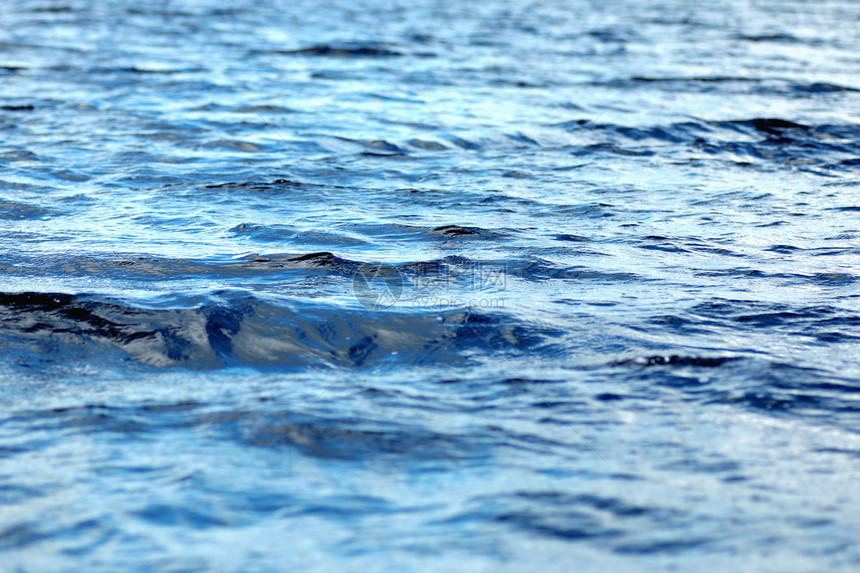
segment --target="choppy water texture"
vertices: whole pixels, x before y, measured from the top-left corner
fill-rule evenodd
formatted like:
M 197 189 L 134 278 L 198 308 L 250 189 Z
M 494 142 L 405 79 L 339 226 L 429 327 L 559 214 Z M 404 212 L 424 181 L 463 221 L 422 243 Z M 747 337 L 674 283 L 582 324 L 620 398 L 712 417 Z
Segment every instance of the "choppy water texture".
M 0 13 L 0 569 L 6 571 L 653 571 L 657 570 L 856 571 L 860 565 L 860 222 L 860 2 L 719 1 L 693 7 L 685 2 L 359 1 L 309 2 L 178 0 L 151 3 L 34 0 L 3 4 Z

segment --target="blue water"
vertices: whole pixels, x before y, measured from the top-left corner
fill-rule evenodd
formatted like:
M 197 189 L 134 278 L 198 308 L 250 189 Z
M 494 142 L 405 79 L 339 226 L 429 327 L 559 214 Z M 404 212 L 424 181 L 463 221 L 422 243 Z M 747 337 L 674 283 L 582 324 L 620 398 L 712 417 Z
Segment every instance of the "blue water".
M 683 1 L 396 1 L 165 0 L 161 2 L 24 0 L 0 8 L 0 571 L 856 571 L 860 558 L 860 5 L 853 1 L 719 0 L 694 7 Z

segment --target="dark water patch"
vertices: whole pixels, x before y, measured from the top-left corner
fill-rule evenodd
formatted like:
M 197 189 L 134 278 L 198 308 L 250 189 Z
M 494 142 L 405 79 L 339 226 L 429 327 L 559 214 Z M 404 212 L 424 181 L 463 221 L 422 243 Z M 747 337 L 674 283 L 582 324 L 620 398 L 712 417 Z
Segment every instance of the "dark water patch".
M 365 79 L 365 76 L 360 73 L 350 72 L 339 70 L 321 70 L 311 73 L 310 78 L 315 79 L 338 81 L 361 81 Z
M 815 451 L 818 453 L 833 453 L 847 456 L 860 459 L 860 450 L 848 450 L 836 448 L 821 448 Z
M 855 87 L 826 82 L 797 82 L 782 78 L 762 77 L 727 76 L 656 77 L 633 76 L 633 77 L 589 82 L 589 85 L 619 89 L 655 88 L 680 92 L 703 93 L 729 93 L 750 95 L 794 97 L 799 96 L 814 96 L 823 94 L 852 93 L 860 90 Z
M 544 88 L 549 85 L 545 83 L 539 83 L 522 80 L 498 79 L 489 81 L 493 85 L 520 88 Z
M 308 420 L 306 416 L 292 414 L 260 416 L 253 420 L 249 417 L 240 439 L 251 446 L 266 448 L 298 448 L 307 455 L 315 457 L 376 463 L 387 461 L 391 463 L 439 461 L 450 464 L 472 458 L 479 459 L 486 457 L 487 452 L 459 436 L 429 431 L 419 426 L 374 424 L 368 421 L 332 420 Z
M 753 391 L 741 392 L 713 400 L 712 403 L 739 405 L 754 410 L 758 410 L 778 412 L 790 412 L 800 413 L 812 410 L 817 411 L 834 411 L 834 406 L 831 402 L 819 396 L 804 394 L 788 394 L 765 390 L 760 391 Z M 860 408 L 849 406 L 848 412 L 859 412 Z M 843 408 L 835 408 L 838 410 Z
M 709 93 L 732 93 L 758 91 L 769 89 L 766 80 L 756 78 L 728 76 L 659 77 L 634 76 L 629 78 L 617 78 L 608 80 L 588 82 L 591 86 L 625 90 L 642 89 L 655 89 L 708 94 Z
M 827 344 L 832 343 L 843 343 L 854 342 L 860 340 L 860 336 L 853 334 L 838 332 L 822 332 L 815 335 L 816 338 L 819 342 Z
M 230 262 L 219 261 L 214 262 L 174 260 L 168 262 L 178 265 L 175 270 L 180 270 L 186 275 L 203 277 L 207 276 L 229 278 L 274 275 L 299 271 L 320 271 L 327 275 L 351 277 L 364 263 L 340 257 L 327 251 L 299 254 L 277 253 L 262 254 L 252 253 Z M 162 271 L 158 268 L 160 261 L 150 268 L 151 262 L 144 261 L 144 271 L 152 269 L 161 276 L 168 277 L 172 274 L 168 267 Z M 132 261 L 132 267 L 137 265 Z
M 74 432 L 86 433 L 102 429 L 122 433 L 152 433 L 168 427 L 185 427 L 196 413 L 207 408 L 206 404 L 194 402 L 156 402 L 133 406 L 110 405 L 98 403 L 70 406 L 63 406 L 46 409 L 26 409 L 15 412 L 0 421 L 3 426 L 21 425 L 30 429 L 68 428 Z
M 286 196 L 299 197 L 305 200 L 319 200 L 320 194 L 324 195 L 330 190 L 342 190 L 348 188 L 338 185 L 325 185 L 288 179 L 276 179 L 270 182 L 262 181 L 239 181 L 205 185 L 198 187 L 194 190 L 185 192 L 185 194 L 193 194 L 197 192 L 212 194 L 218 194 L 220 199 L 226 201 L 235 201 L 240 202 L 246 200 L 241 196 L 245 194 L 251 195 L 272 196 L 282 195 Z
M 824 365 L 820 368 L 799 366 L 782 362 L 777 359 L 765 357 L 768 349 L 743 349 L 745 356 L 715 356 L 660 355 L 620 360 L 610 363 L 606 376 L 609 380 L 640 380 L 636 386 L 639 392 L 627 400 L 663 400 L 661 388 L 683 393 L 685 401 L 698 403 L 703 407 L 718 405 L 737 406 L 751 411 L 779 416 L 792 416 L 838 427 L 851 425 L 850 419 L 860 413 L 856 400 L 858 388 L 854 381 L 834 374 Z M 711 473 L 728 472 L 734 475 L 740 468 L 733 464 L 726 465 L 722 459 L 703 460 L 700 456 L 685 455 L 670 462 L 670 467 L 678 470 Z M 609 400 L 615 400 L 616 392 L 609 392 Z
M 152 504 L 143 509 L 131 512 L 131 516 L 153 525 L 172 527 L 180 527 L 190 530 L 203 530 L 211 528 L 243 525 L 225 516 L 222 511 L 160 504 Z
M 205 185 L 201 189 L 224 190 L 231 190 L 243 191 L 247 190 L 254 191 L 266 191 L 279 188 L 303 188 L 314 185 L 296 181 L 284 179 L 279 179 L 270 183 L 262 182 L 233 182 L 218 184 Z
M 664 126 L 630 126 L 594 123 L 588 120 L 576 120 L 555 125 L 569 131 L 588 134 L 589 139 L 599 139 L 594 143 L 585 142 L 572 150 L 572 155 L 583 156 L 596 153 L 609 153 L 625 156 L 647 156 L 656 154 L 650 146 L 660 143 L 670 144 L 682 158 L 696 151 L 715 156 L 723 156 L 736 160 L 739 156 L 756 165 L 780 161 L 790 165 L 830 165 L 832 161 L 822 161 L 822 157 L 847 156 L 854 159 L 860 151 L 860 126 L 852 124 L 830 124 L 808 125 L 780 118 L 754 118 L 748 120 L 679 122 Z
M 777 142 L 788 143 L 793 141 L 838 142 L 849 145 L 855 144 L 860 131 L 860 125 L 852 123 L 832 124 L 828 123 L 814 124 L 805 124 L 781 118 L 755 118 L 747 120 L 715 121 L 708 122 L 711 126 L 724 130 L 756 136 L 762 134 L 767 138 Z
M 204 68 L 168 69 L 156 69 L 133 66 L 125 67 L 102 67 L 89 69 L 86 73 L 99 74 L 144 74 L 171 75 L 203 72 Z
M 448 225 L 442 226 L 433 229 L 432 232 L 448 236 L 474 236 L 479 234 L 475 228 L 467 228 L 454 225 Z
M 31 431 L 62 430 L 69 434 L 96 434 L 105 432 L 127 436 L 150 437 L 165 433 L 204 432 L 248 446 L 266 449 L 294 449 L 310 457 L 374 463 L 405 463 L 442 462 L 449 465 L 471 459 L 482 460 L 489 456 L 486 446 L 492 445 L 488 438 L 477 443 L 466 436 L 429 430 L 416 424 L 376 420 L 370 417 L 341 417 L 295 410 L 286 410 L 281 407 L 257 408 L 251 407 L 224 409 L 196 403 L 179 402 L 120 406 L 97 404 L 41 410 L 28 410 L 17 412 L 0 421 L 3 426 L 15 425 L 25 427 Z
M 782 136 L 787 132 L 800 131 L 806 131 L 810 129 L 810 126 L 797 123 L 787 120 L 776 118 L 757 118 L 750 120 L 741 120 L 730 122 L 731 125 L 738 126 L 751 127 L 757 131 L 766 133 L 771 135 Z
M 619 545 L 615 550 L 617 553 L 635 555 L 651 555 L 655 554 L 670 555 L 681 554 L 685 552 L 699 550 L 703 546 L 705 546 L 714 540 L 706 538 L 690 538 L 679 534 L 678 539 L 624 544 Z
M 742 268 L 733 268 L 721 270 L 696 271 L 695 276 L 704 277 L 731 277 L 746 278 L 755 280 L 770 279 L 780 279 L 783 284 L 787 285 L 804 283 L 830 287 L 849 286 L 860 280 L 858 276 L 845 273 L 816 273 L 812 274 L 782 273 L 770 273 L 758 269 Z
M 745 328 L 760 328 L 785 327 L 798 332 L 811 332 L 823 326 L 841 326 L 852 327 L 860 324 L 860 316 L 850 310 L 828 305 L 824 306 L 801 306 L 745 300 L 718 300 L 700 303 L 689 309 L 691 315 L 710 321 L 715 320 L 738 325 Z
M 448 147 L 438 142 L 430 140 L 413 139 L 408 141 L 409 145 L 423 150 L 436 151 L 440 151 L 447 150 Z
M 649 250 L 657 250 L 666 252 L 683 253 L 691 253 L 695 252 L 704 253 L 721 256 L 744 257 L 744 255 L 725 248 L 721 246 L 719 241 L 712 239 L 708 239 L 697 237 L 679 237 L 671 238 L 659 235 L 649 235 L 642 237 L 630 238 L 628 242 L 634 245 L 638 248 Z
M 382 101 L 397 102 L 417 104 L 422 104 L 427 103 L 419 99 L 415 99 L 406 97 L 401 97 L 396 95 L 390 94 L 388 95 L 376 93 L 370 93 L 366 95 L 371 98 L 377 99 Z
M 611 283 L 622 283 L 626 282 L 635 283 L 648 280 L 636 273 L 607 271 L 594 269 L 582 266 L 568 266 L 552 262 L 548 260 L 533 256 L 526 259 L 517 259 L 506 261 L 496 261 L 496 264 L 503 265 L 507 276 L 530 281 L 539 281 L 553 279 L 576 281 L 588 281 Z
M 410 364 L 439 362 L 453 364 L 466 361 L 461 352 L 497 350 L 536 351 L 558 333 L 549 329 L 504 320 L 500 315 L 482 314 L 476 310 L 443 312 L 440 316 L 391 312 L 381 314 L 306 303 L 270 304 L 252 297 L 223 294 L 216 299 L 189 300 L 182 306 L 156 309 L 135 306 L 94 296 L 42 293 L 0 294 L 0 336 L 19 353 L 38 352 L 59 357 L 66 349 L 90 355 L 113 348 L 142 363 L 158 367 L 177 366 L 194 369 L 210 369 L 233 365 L 246 365 L 263 367 L 358 366 L 383 362 L 393 353 L 412 356 Z M 301 262 L 311 266 L 331 265 L 329 253 L 303 256 Z
M 768 251 L 775 252 L 783 254 L 789 254 L 803 249 L 790 245 L 774 245 L 764 250 Z
M 51 13 L 55 14 L 66 13 L 71 13 L 79 11 L 71 6 L 67 5 L 49 5 L 47 6 L 38 6 L 32 7 L 27 9 L 28 12 L 35 13 Z
M 388 44 L 376 43 L 345 43 L 343 44 L 319 44 L 293 50 L 279 50 L 261 51 L 255 50 L 254 53 L 271 53 L 284 55 L 325 57 L 336 58 L 389 58 L 405 55 Z
M 689 252 L 688 250 L 676 245 L 669 241 L 664 237 L 645 237 L 644 244 L 635 245 L 639 248 L 649 250 L 656 250 L 675 253 L 685 253 Z
M 384 153 L 368 151 L 362 151 L 359 155 L 366 157 L 382 158 L 403 159 L 409 158 L 411 156 L 407 153 Z
M 331 516 L 336 516 L 342 519 L 352 519 L 370 516 L 384 516 L 402 513 L 406 511 L 403 507 L 399 506 L 384 498 L 364 495 L 335 495 L 303 507 L 292 507 L 288 515 L 297 517 L 326 515 Z
M 632 28 L 607 27 L 605 28 L 598 28 L 589 30 L 584 34 L 586 37 L 593 38 L 606 43 L 626 43 L 641 38 L 637 31 Z
M 455 136 L 448 139 L 455 146 L 465 150 L 478 150 L 482 149 L 482 145 L 473 141 L 470 141 L 460 137 Z
M 5 484 L 0 487 L 0 501 L 6 506 L 18 504 L 34 498 L 40 497 L 44 494 L 41 489 L 26 486 L 10 484 Z
M 282 261 L 299 264 L 303 266 L 331 268 L 353 268 L 359 265 L 358 263 L 337 256 L 329 252 L 317 252 L 296 256 L 290 256 L 285 259 L 281 256 L 277 255 L 258 257 L 252 259 L 253 263 L 266 263 L 278 264 Z
M 672 355 L 656 355 L 652 356 L 617 361 L 610 364 L 614 366 L 633 365 L 645 367 L 658 366 L 690 366 L 704 368 L 715 368 L 732 361 L 740 360 L 740 357 L 703 357 Z
M 281 106 L 264 104 L 259 105 L 246 105 L 238 106 L 233 110 L 237 113 L 247 113 L 260 114 L 264 113 L 273 114 L 285 114 L 296 113 L 296 110 Z
M 578 243 L 585 242 L 589 242 L 592 240 L 583 236 L 570 234 L 566 234 L 561 234 L 555 236 L 556 240 L 568 242 L 573 242 Z
M 860 158 L 852 158 L 854 159 L 849 159 L 843 160 L 839 162 L 839 165 L 850 167 L 860 166 Z
M 26 548 L 52 537 L 50 533 L 46 532 L 36 523 L 19 523 L 0 531 L 0 549 L 7 550 Z
M 454 255 L 450 255 L 440 259 L 425 261 L 421 261 L 406 263 L 399 265 L 399 271 L 406 273 L 410 273 L 423 274 L 437 272 L 441 274 L 446 274 L 454 272 L 459 268 L 466 267 L 474 264 L 474 261 L 465 257 Z
M 774 33 L 770 34 L 740 34 L 734 37 L 740 40 L 757 43 L 761 42 L 766 43 L 784 43 L 788 44 L 805 43 L 820 43 L 820 40 L 810 40 L 802 39 L 794 35 L 786 33 Z
M 594 203 L 578 205 L 555 205 L 550 207 L 551 211 L 567 215 L 579 217 L 594 218 L 598 219 L 603 218 L 615 217 L 617 213 L 617 206 L 601 202 Z
M 700 252 L 720 256 L 743 257 L 746 256 L 739 252 L 734 251 L 722 247 L 716 246 L 707 241 L 695 239 L 685 241 L 685 246 L 692 251 Z
M 6 161 L 38 161 L 41 159 L 34 153 L 25 149 L 20 149 L 18 150 L 7 151 L 0 154 L 0 158 Z
M 624 396 L 618 394 L 612 393 L 601 393 L 594 396 L 594 399 L 598 401 L 619 401 L 624 399 Z
M 450 224 L 433 228 L 426 232 L 431 235 L 447 238 L 477 239 L 486 240 L 502 240 L 509 234 L 504 232 L 496 230 L 491 230 L 478 227 L 468 227 Z
M 829 318 L 834 313 L 831 309 L 811 308 L 798 311 L 786 311 L 764 312 L 752 314 L 740 314 L 733 316 L 733 321 L 748 324 L 755 328 L 789 325 L 804 321 L 811 320 L 818 323 L 833 324 L 860 324 L 860 317 Z
M 578 156 L 588 156 L 600 154 L 607 154 L 623 156 L 638 157 L 646 157 L 655 155 L 655 152 L 648 150 L 627 148 L 611 143 L 598 143 L 584 146 L 571 152 L 571 155 Z
M 833 93 L 856 92 L 860 92 L 860 88 L 853 87 L 824 82 L 815 82 L 811 83 L 796 83 L 791 86 L 794 92 L 803 95 L 813 95 Z
M 618 547 L 629 541 L 629 537 L 643 522 L 653 524 L 660 523 L 662 528 L 679 518 L 678 513 L 653 506 L 634 505 L 614 497 L 589 494 L 572 494 L 562 491 L 519 491 L 514 493 L 480 496 L 470 500 L 469 505 L 465 511 L 445 521 L 446 526 L 470 522 L 481 523 L 490 522 L 516 530 L 525 531 L 537 536 L 568 541 L 602 540 L 603 544 Z
M 537 140 L 522 133 L 517 133 L 515 134 L 506 134 L 506 138 L 512 141 L 519 143 L 525 144 L 529 146 L 539 146 L 541 145 Z
M 648 322 L 655 325 L 659 328 L 664 329 L 668 332 L 677 333 L 687 335 L 710 332 L 710 330 L 693 318 L 672 314 L 660 315 L 648 319 Z M 647 330 L 651 327 L 644 327 L 643 330 Z
M 360 140 L 341 137 L 336 138 L 340 140 L 358 144 L 368 149 L 394 153 L 405 153 L 404 149 L 396 145 L 384 140 Z
M 230 149 L 234 149 L 246 152 L 259 152 L 263 148 L 256 144 L 250 142 L 238 140 L 218 140 L 216 141 L 208 142 L 206 145 L 214 147 L 220 147 Z
M 531 177 L 531 175 L 524 171 L 512 170 L 502 172 L 502 176 L 509 178 L 520 179 L 527 179 Z
M 61 213 L 55 210 L 29 204 L 5 200 L 0 200 L 0 219 L 13 220 L 37 220 L 44 219 L 60 215 Z

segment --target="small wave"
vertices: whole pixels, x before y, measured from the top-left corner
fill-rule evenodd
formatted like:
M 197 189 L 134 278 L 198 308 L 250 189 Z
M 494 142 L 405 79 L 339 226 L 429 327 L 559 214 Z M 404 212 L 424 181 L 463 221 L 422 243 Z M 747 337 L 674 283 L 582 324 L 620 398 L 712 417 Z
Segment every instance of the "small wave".
M 787 33 L 773 33 L 771 34 L 751 34 L 747 35 L 741 34 L 734 36 L 738 39 L 751 42 L 786 43 L 790 44 L 797 43 L 808 43 L 808 41 Z
M 644 367 L 657 366 L 689 366 L 707 368 L 715 368 L 732 361 L 738 360 L 740 357 L 704 357 L 673 355 L 655 355 L 640 358 L 628 359 L 615 362 L 611 365 L 635 365 Z
M 168 402 L 127 406 L 113 406 L 101 404 L 19 411 L 0 420 L 0 424 L 25 424 L 31 428 L 44 430 L 65 428 L 74 433 L 109 432 L 128 436 L 152 434 L 156 432 L 196 429 L 217 434 L 221 438 L 234 441 L 244 446 L 271 449 L 296 449 L 305 455 L 327 459 L 358 460 L 372 460 L 377 463 L 410 459 L 414 461 L 438 460 L 452 462 L 465 459 L 486 457 L 486 452 L 475 443 L 453 433 L 442 433 L 406 423 L 382 422 L 374 419 L 331 417 L 281 409 L 275 410 L 251 407 L 212 412 L 206 405 L 194 402 Z M 12 493 L 12 495 L 27 495 L 27 490 Z
M 33 220 L 44 219 L 62 214 L 54 210 L 26 203 L 0 200 L 0 219 L 13 220 Z
M 281 106 L 265 104 L 261 105 L 240 105 L 233 110 L 237 113 L 243 113 L 260 114 L 264 113 L 275 114 L 284 114 L 295 113 L 295 110 Z
M 504 237 L 502 233 L 476 227 L 466 227 L 455 225 L 444 225 L 432 229 L 427 233 L 448 237 L 478 238 L 490 240 L 495 240 Z
M 404 54 L 387 44 L 375 43 L 347 43 L 345 44 L 320 44 L 292 50 L 273 50 L 265 51 L 255 50 L 254 53 L 271 53 L 283 55 L 341 58 L 383 58 L 398 57 Z
M 555 124 L 556 127 L 586 135 L 589 139 L 570 149 L 570 154 L 578 157 L 600 154 L 647 157 L 659 152 L 664 154 L 670 152 L 684 161 L 699 158 L 702 153 L 734 162 L 771 168 L 777 164 L 810 168 L 817 166 L 840 170 L 850 169 L 860 150 L 860 126 L 853 124 L 807 124 L 780 118 L 763 118 L 736 120 L 699 120 L 652 126 L 628 126 L 613 124 L 600 124 L 585 120 L 576 120 Z
M 224 293 L 203 300 L 187 299 L 183 305 L 155 308 L 142 307 L 94 296 L 53 293 L 0 294 L 0 333 L 10 349 L 60 357 L 67 351 L 93 355 L 113 347 L 140 363 L 161 367 L 179 366 L 194 369 L 209 369 L 232 366 L 285 367 L 289 368 L 357 366 L 381 364 L 395 354 L 403 364 L 461 364 L 470 350 L 487 351 L 505 348 L 511 352 L 539 348 L 553 332 L 507 320 L 497 314 L 484 314 L 474 309 L 448 311 L 438 314 L 363 311 L 299 301 L 271 303 L 246 295 Z M 326 253 L 305 256 L 300 262 L 310 265 L 334 265 Z
M 250 142 L 237 140 L 217 140 L 205 144 L 212 147 L 219 147 L 231 149 L 235 149 L 247 152 L 258 152 L 262 150 L 262 147 L 256 144 Z
M 590 82 L 590 85 L 620 89 L 638 89 L 657 88 L 663 90 L 697 93 L 732 93 L 746 95 L 753 94 L 767 96 L 812 96 L 831 93 L 851 93 L 860 91 L 860 88 L 824 82 L 800 82 L 783 79 L 739 76 L 702 76 L 680 77 L 650 77 L 634 76 L 629 78 L 619 78 Z
M 589 494 L 574 494 L 560 491 L 531 490 L 474 497 L 461 513 L 443 522 L 447 525 L 489 521 L 514 530 L 526 531 L 533 535 L 566 541 L 587 540 L 592 539 L 611 546 L 617 552 L 628 552 L 637 547 L 636 552 L 646 552 L 644 542 L 637 542 L 638 532 L 659 525 L 661 530 L 676 530 L 677 539 L 687 539 L 687 543 L 677 542 L 685 547 L 690 543 L 683 527 L 682 512 L 662 508 L 658 505 L 637 505 L 615 497 Z M 666 546 L 652 551 L 667 551 Z
M 343 234 L 327 231 L 303 230 L 287 225 L 263 225 L 245 222 L 230 228 L 228 232 L 238 237 L 250 239 L 256 242 L 290 242 L 302 245 L 315 245 L 329 247 L 351 247 L 369 244 L 366 240 Z

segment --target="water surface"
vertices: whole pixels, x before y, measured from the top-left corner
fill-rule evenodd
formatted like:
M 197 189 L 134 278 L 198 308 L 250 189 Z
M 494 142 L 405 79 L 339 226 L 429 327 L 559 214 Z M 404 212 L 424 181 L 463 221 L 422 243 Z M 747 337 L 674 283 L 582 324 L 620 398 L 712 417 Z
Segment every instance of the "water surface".
M 858 3 L 724 0 L 694 7 L 682 2 L 442 1 L 381 2 L 165 1 L 158 3 L 27 1 L 0 8 L 0 552 L 9 571 L 412 571 L 653 571 L 658 570 L 855 571 L 860 563 L 860 401 L 860 202 L 860 7 Z

